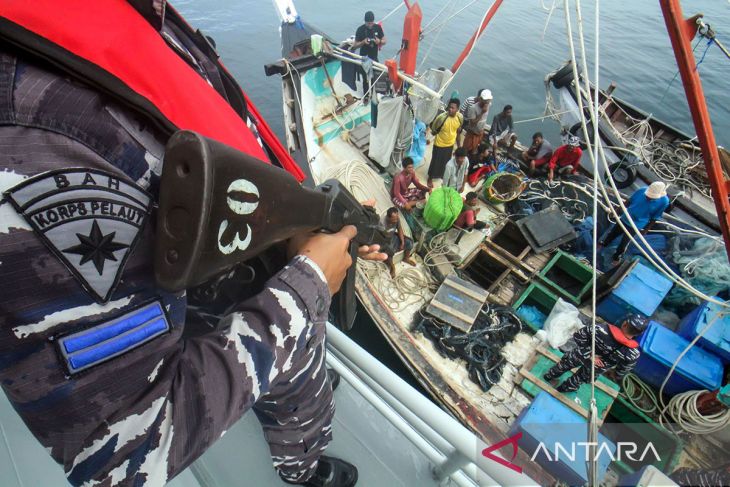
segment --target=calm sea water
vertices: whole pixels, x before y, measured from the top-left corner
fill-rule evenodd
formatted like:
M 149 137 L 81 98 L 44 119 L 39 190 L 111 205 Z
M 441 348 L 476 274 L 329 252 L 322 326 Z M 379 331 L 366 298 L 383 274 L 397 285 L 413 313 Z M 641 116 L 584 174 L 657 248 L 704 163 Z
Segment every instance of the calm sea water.
M 542 7 L 552 5 L 552 0 L 505 0 L 480 42 L 452 85 L 463 97 L 472 95 L 482 87 L 490 88 L 494 94 L 493 114 L 506 103 L 513 104 L 515 121 L 541 116 L 545 102 L 543 78 L 569 57 L 563 9 L 555 9 L 543 37 L 548 12 Z M 618 84 L 617 95 L 679 128 L 694 133 L 680 80 L 676 80 L 662 101 L 662 97 L 677 68 L 657 0 L 602 0 L 601 5 L 600 57 L 602 87 L 615 80 Z M 277 15 L 272 2 L 244 0 L 173 0 L 172 4 L 195 26 L 214 37 L 223 60 L 276 131 L 283 135 L 281 100 L 279 79 L 264 76 L 263 65 L 281 57 Z M 396 0 L 373 2 L 349 0 L 300 0 L 296 4 L 302 18 L 339 40 L 351 35 L 362 22 L 364 10 L 373 10 L 379 20 L 399 4 Z M 730 62 L 716 46 L 711 46 L 699 68 L 718 143 L 730 147 Z M 479 0 L 449 22 L 438 35 L 434 31 L 422 40 L 419 62 L 430 51 L 426 66 L 450 66 L 480 21 L 491 0 Z M 718 38 L 730 47 L 730 0 L 683 0 L 685 16 L 701 12 L 718 33 Z M 432 21 L 434 26 L 469 2 L 465 0 L 422 0 L 423 26 Z M 380 58 L 391 57 L 399 47 L 405 8 L 401 9 L 382 24 L 389 41 Z M 519 139 L 526 142 L 533 131 L 540 130 L 557 141 L 558 128 L 553 121 L 517 124 Z M 593 50 L 593 0 L 583 0 L 587 50 Z M 696 58 L 700 58 L 705 49 L 704 42 L 697 47 Z M 448 4 L 446 10 L 435 20 L 437 14 Z

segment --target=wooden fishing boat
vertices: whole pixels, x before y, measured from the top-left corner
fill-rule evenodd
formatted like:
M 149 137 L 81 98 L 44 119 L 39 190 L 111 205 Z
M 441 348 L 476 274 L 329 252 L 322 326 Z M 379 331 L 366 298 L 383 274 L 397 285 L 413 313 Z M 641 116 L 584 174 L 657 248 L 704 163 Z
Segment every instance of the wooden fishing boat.
M 601 117 L 599 124 L 599 136 L 604 148 L 611 172 L 619 188 L 630 191 L 659 180 L 670 183 L 668 193 L 674 204 L 692 222 L 719 234 L 720 228 L 714 202 L 710 190 L 699 144 L 696 137 L 656 118 L 651 114 L 615 96 L 616 84 L 612 83 L 608 89 L 599 91 L 599 101 Z M 560 123 L 567 131 L 582 138 L 580 123 L 580 111 L 577 100 L 580 92 L 586 115 L 590 120 L 587 100 L 584 90 L 584 80 L 580 78 L 580 90 L 576 89 L 571 62 L 546 75 L 546 90 L 550 84 L 557 92 Z M 582 163 L 582 168 L 592 175 L 593 169 L 591 161 L 584 157 Z M 605 168 L 600 168 L 599 175 L 605 176 Z M 730 173 L 730 165 L 724 168 L 726 175 Z M 591 136 L 593 130 L 591 126 L 588 131 Z M 595 89 L 591 84 L 591 93 Z
M 354 89 L 346 83 L 349 56 L 340 50 L 316 55 L 312 52 L 311 35 L 319 35 L 334 47 L 339 44 L 296 16 L 289 19 L 283 14 L 281 30 L 283 60 L 266 66 L 267 75 L 281 74 L 286 138 L 289 151 L 309 176 L 305 184 L 316 185 L 331 177 L 339 178 L 361 200 L 375 198 L 377 211 L 382 215 L 393 205 L 390 199 L 390 181 L 393 168 L 389 160 L 373 161 L 374 145 L 372 104 L 363 102 L 363 91 L 359 81 Z M 515 359 L 504 376 L 505 392 L 497 398 L 486 393 L 467 376 L 466 367 L 440 354 L 429 339 L 413 329 L 419 317 L 419 312 L 431 299 L 438 284 L 444 276 L 439 275 L 435 262 L 426 262 L 416 255 L 417 264 L 413 268 L 400 261 L 396 254 L 397 273 L 414 276 L 399 282 L 392 280 L 383 264 L 371 265 L 362 261 L 358 264 L 356 290 L 361 304 L 396 353 L 423 387 L 444 407 L 490 446 L 507 438 L 510 424 L 529 403 L 529 397 L 513 386 L 519 368 L 537 343 L 528 333 L 521 333 L 515 347 Z M 482 253 L 482 243 L 489 232 L 475 231 L 461 235 L 455 229 L 443 235 L 443 242 L 458 254 L 456 267 L 464 267 Z M 403 95 L 372 95 L 379 103 L 377 125 L 389 123 L 393 130 L 398 130 L 407 108 Z M 543 485 L 553 481 L 551 476 L 520 452 L 516 460 L 530 477 Z M 409 222 L 423 232 L 413 234 L 416 246 L 425 245 L 427 228 L 418 216 Z M 441 72 L 432 69 L 419 79 L 426 85 L 438 91 Z M 498 210 L 481 202 L 480 220 L 497 222 Z M 505 279 L 501 297 L 495 294 L 492 301 L 507 305 L 511 301 L 509 279 Z M 403 154 L 394 140 L 393 160 L 399 162 Z M 376 72 L 376 91 L 385 77 Z M 399 291 L 399 285 L 411 284 L 409 292 Z M 416 170 L 425 181 L 423 173 L 428 161 Z M 385 107 L 396 113 L 386 120 Z M 509 407 L 496 405 L 508 398 Z M 410 233 L 404 219 L 401 225 Z M 532 256 L 543 261 L 547 256 Z
M 362 307 L 372 318 L 374 324 L 422 387 L 440 404 L 489 446 L 507 440 L 512 426 L 539 390 L 546 391 L 568 408 L 587 418 L 587 397 L 568 399 L 535 375 L 537 370 L 558 359 L 527 326 L 502 346 L 500 352 L 505 362 L 500 376 L 485 388 L 469 375 L 464 361 L 447 357 L 419 328 L 423 309 L 431 302 L 440 285 L 457 271 L 487 293 L 489 304 L 516 308 L 531 299 L 539 304 L 547 287 L 545 270 L 566 256 L 558 250 L 536 251 L 508 217 L 502 205 L 480 201 L 479 219 L 489 225 L 485 231 L 464 232 L 453 228 L 434 238 L 417 210 L 401 223 L 405 231 L 413 237 L 419 254 L 414 268 L 397 260 L 396 280 L 391 278 L 384 264 L 357 263 L 356 291 Z M 306 184 L 315 185 L 333 177 L 339 179 L 359 200 L 376 199 L 375 209 L 382 215 L 392 205 L 389 184 L 409 146 L 414 119 L 431 120 L 453 73 L 444 69 L 428 70 L 416 77 L 378 64 L 371 79 L 372 93 L 365 93 L 358 77 L 362 59 L 348 50 L 348 42 L 339 43 L 301 19 L 290 2 L 280 0 L 282 60 L 266 66 L 267 75 L 281 75 L 286 141 L 290 152 L 308 176 Z M 541 485 L 553 484 L 555 478 L 520 450 L 512 461 Z M 694 148 L 692 139 L 669 127 L 653 125 L 653 138 Z M 602 404 L 600 422 L 617 398 L 618 385 L 602 377 L 599 387 Z M 599 295 L 617 285 L 635 264 L 630 263 L 600 277 Z M 681 210 L 696 212 L 695 221 L 712 229 L 710 210 L 684 197 Z M 610 105 L 610 94 L 603 95 L 604 110 L 619 124 L 618 111 L 638 119 L 642 114 L 625 104 Z M 635 186 L 652 182 L 642 168 L 638 168 Z M 582 317 L 590 320 L 590 312 L 584 299 L 577 300 Z M 428 150 L 423 163 L 415 170 L 422 180 L 429 161 Z M 523 146 L 519 144 L 508 155 L 517 160 Z M 626 163 L 626 159 L 613 154 L 612 163 Z M 401 82 L 407 84 L 403 92 L 392 88 Z M 615 141 L 604 145 L 614 147 Z

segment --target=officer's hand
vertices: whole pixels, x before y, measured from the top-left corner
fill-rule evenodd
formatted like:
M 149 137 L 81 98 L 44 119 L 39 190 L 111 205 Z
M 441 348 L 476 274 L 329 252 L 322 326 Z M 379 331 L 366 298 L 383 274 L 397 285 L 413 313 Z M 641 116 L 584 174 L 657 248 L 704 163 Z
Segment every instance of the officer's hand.
M 597 356 L 595 358 L 595 365 L 601 368 L 604 368 L 605 366 L 604 362 L 602 361 L 601 357 Z
M 358 248 L 358 257 L 365 260 L 378 261 L 383 261 L 387 260 L 388 255 L 380 251 L 380 245 L 376 244 L 374 245 L 363 245 Z M 376 199 L 369 199 L 360 203 L 364 206 L 375 208 L 376 203 Z
M 335 294 L 339 289 L 352 262 L 349 252 L 350 243 L 357 233 L 357 228 L 349 224 L 335 234 L 313 233 L 305 234 L 294 237 L 290 240 L 290 248 L 294 249 L 293 255 L 304 255 L 317 264 L 325 276 L 331 295 Z

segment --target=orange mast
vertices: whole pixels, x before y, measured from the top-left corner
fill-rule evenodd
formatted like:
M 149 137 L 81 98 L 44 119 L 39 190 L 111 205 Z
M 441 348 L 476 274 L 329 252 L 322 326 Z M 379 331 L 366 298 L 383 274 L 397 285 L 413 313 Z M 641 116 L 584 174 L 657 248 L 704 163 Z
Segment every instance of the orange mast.
M 720 161 L 719 154 L 704 96 L 701 82 L 692 50 L 691 43 L 697 32 L 699 15 L 684 20 L 679 0 L 659 0 L 685 90 L 696 133 L 700 144 L 719 221 L 729 258 L 730 260 L 730 202 L 727 195 L 730 190 L 730 181 L 725 180 Z

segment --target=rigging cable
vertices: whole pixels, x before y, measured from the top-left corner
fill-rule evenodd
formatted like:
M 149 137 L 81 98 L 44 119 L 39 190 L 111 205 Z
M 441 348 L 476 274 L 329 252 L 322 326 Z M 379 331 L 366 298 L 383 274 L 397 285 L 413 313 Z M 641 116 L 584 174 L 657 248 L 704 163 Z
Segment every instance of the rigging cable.
M 602 144 L 597 144 L 601 161 L 605 168 L 607 178 L 621 210 L 633 232 L 630 232 L 614 208 L 610 207 L 611 212 L 616 219 L 616 223 L 634 244 L 642 255 L 660 272 L 692 294 L 706 301 L 712 302 L 726 308 L 730 308 L 728 304 L 713 297 L 708 296 L 692 286 L 683 278 L 675 273 L 656 253 L 643 236 L 625 207 L 622 196 L 610 172 Z M 577 99 L 581 116 L 581 124 L 584 140 L 589 141 L 585 112 L 583 106 L 583 96 L 578 95 Z M 577 69 L 577 62 L 573 45 L 572 37 L 568 37 L 571 48 L 571 58 L 573 70 L 573 74 L 577 86 L 580 79 Z M 604 198 L 610 202 L 607 191 L 602 181 L 598 179 L 599 186 Z M 590 83 L 587 77 L 584 77 L 588 101 L 592 98 L 590 94 Z M 594 170 L 598 170 L 598 160 L 594 159 L 593 152 L 589 151 L 589 155 L 593 163 Z M 584 62 L 583 71 L 587 74 L 587 67 Z M 592 123 L 597 124 L 598 120 L 592 120 Z M 644 245 L 637 244 L 637 239 Z M 585 55 L 582 60 L 585 61 Z

